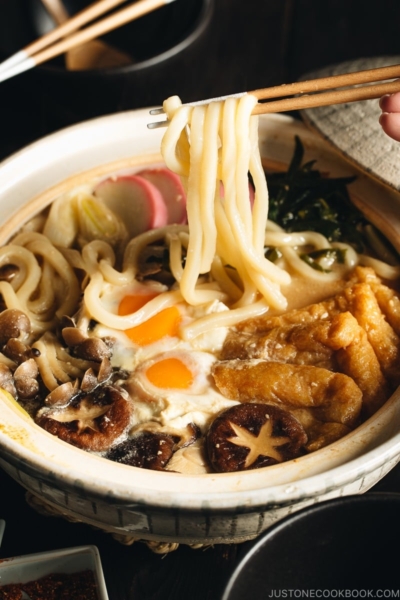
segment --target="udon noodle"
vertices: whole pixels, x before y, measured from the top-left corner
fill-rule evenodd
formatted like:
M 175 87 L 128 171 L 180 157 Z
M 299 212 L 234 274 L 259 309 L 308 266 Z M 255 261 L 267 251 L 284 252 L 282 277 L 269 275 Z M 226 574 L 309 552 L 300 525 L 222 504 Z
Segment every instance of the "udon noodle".
M 261 293 L 266 306 L 285 309 L 286 303 L 278 285 L 291 282 L 288 273 L 277 267 L 264 257 L 264 241 L 268 210 L 268 195 L 265 177 L 258 148 L 257 121 L 250 116 L 257 100 L 252 96 L 244 96 L 241 100 L 229 99 L 224 102 L 214 102 L 206 106 L 186 107 L 177 107 L 172 99 L 166 102 L 165 110 L 172 120 L 162 144 L 162 153 L 168 167 L 187 180 L 187 206 L 190 235 L 186 263 L 180 282 L 180 288 L 186 301 L 192 304 L 199 304 L 216 296 L 195 289 L 200 275 L 211 271 L 215 256 L 219 257 L 220 262 L 231 265 L 239 273 L 243 287 L 235 303 L 237 307 L 251 305 Z M 248 171 L 255 182 L 255 194 L 253 207 L 250 202 L 249 194 Z M 187 134 L 190 140 L 190 146 L 183 141 Z

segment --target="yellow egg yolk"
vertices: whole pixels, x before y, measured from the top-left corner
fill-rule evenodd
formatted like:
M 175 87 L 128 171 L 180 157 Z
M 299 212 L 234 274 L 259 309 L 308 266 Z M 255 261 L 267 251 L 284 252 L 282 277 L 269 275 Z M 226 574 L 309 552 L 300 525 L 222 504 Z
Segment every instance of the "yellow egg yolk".
M 159 388 L 188 389 L 193 382 L 193 375 L 189 368 L 180 360 L 177 358 L 169 358 L 158 361 L 146 370 L 146 375 L 151 384 Z
M 166 336 L 174 337 L 179 335 L 179 327 L 181 319 L 180 313 L 177 307 L 174 306 L 164 309 L 146 321 L 137 326 L 125 330 L 125 334 L 136 344 L 142 346 L 148 345 L 162 339 Z M 141 308 L 149 301 L 158 294 L 149 295 L 141 294 L 142 295 L 126 296 L 121 300 L 118 311 L 118 315 L 126 315 L 135 312 Z
M 159 294 L 155 293 L 147 293 L 132 295 L 128 295 L 123 297 L 119 305 L 118 312 L 119 315 L 124 316 L 135 312 L 140 309 L 149 301 L 156 297 Z

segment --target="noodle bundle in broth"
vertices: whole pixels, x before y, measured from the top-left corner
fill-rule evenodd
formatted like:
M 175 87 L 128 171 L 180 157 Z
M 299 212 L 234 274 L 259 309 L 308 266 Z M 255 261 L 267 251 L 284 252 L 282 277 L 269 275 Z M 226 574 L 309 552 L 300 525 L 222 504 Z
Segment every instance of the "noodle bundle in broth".
M 400 299 L 395 289 L 400 270 L 336 233 L 328 236 L 315 230 L 285 227 L 284 220 L 269 221 L 270 205 L 282 209 L 284 197 L 295 181 L 293 164 L 283 186 L 270 200 L 258 143 L 258 121 L 251 113 L 257 100 L 250 95 L 202 106 L 183 106 L 177 97 L 169 98 L 164 105 L 170 123 L 162 142 L 164 165 L 120 173 L 76 187 L 54 200 L 50 208 L 31 220 L 0 250 L 1 338 L 0 386 L 29 413 L 36 424 L 68 443 L 126 465 L 157 470 L 201 473 L 238 471 L 270 466 L 310 453 L 344 436 L 377 411 L 400 383 Z M 296 198 L 299 207 L 298 216 L 312 211 Z M 357 223 L 370 228 L 362 215 L 356 215 Z M 308 164 L 303 172 L 315 178 L 316 173 Z M 135 207 L 126 201 L 133 197 L 137 199 Z

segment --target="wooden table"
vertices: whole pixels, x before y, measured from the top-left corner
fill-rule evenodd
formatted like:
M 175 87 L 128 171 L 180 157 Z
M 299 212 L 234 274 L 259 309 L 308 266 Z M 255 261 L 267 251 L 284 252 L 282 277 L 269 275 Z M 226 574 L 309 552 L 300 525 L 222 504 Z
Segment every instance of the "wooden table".
M 266 86 L 295 80 L 304 73 L 326 65 L 364 56 L 399 54 L 400 3 L 396 0 L 323 0 L 217 0 L 212 25 L 192 64 L 196 77 L 184 77 L 180 92 L 184 99 L 192 99 Z M 57 518 L 41 516 L 26 504 L 23 489 L 4 473 L 0 471 L 0 515 L 7 523 L 0 558 L 77 545 L 95 544 L 100 549 L 110 600 L 217 600 L 225 579 L 231 571 L 235 562 L 249 545 L 235 546 L 221 545 L 201 550 L 194 550 L 182 546 L 166 556 L 156 555 L 140 542 L 130 547 L 121 546 L 108 535 L 81 524 L 72 524 Z M 0 158 L 4 157 L 48 133 L 80 121 L 82 116 L 63 103 L 62 96 L 57 102 L 43 90 L 28 86 L 28 79 L 23 75 L 0 85 Z M 375 491 L 400 492 L 400 467 L 397 467 L 375 487 Z M 15 6 L 15 0 L 0 0 L 0 23 Z M 94 101 L 93 116 L 98 115 Z

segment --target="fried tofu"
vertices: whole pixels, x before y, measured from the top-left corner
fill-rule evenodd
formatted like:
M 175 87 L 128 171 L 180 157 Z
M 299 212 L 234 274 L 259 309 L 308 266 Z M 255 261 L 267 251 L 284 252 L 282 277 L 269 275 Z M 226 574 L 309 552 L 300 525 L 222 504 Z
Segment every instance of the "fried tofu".
M 228 334 L 221 353 L 221 362 L 214 365 L 214 377 L 217 386 L 224 395 L 242 402 L 261 401 L 284 404 L 295 413 L 309 434 L 308 451 L 321 447 L 350 431 L 355 423 L 368 417 L 381 407 L 400 382 L 400 299 L 396 292 L 385 285 L 371 268 L 356 267 L 343 288 L 337 295 L 322 302 L 276 316 L 263 315 L 240 323 Z M 359 407 L 355 398 L 361 398 Z
M 221 353 L 221 359 L 226 360 L 237 358 L 243 359 L 250 358 L 261 358 L 277 362 L 296 364 L 306 364 L 328 368 L 334 370 L 336 363 L 334 356 L 334 351 L 345 347 L 352 343 L 357 335 L 359 326 L 350 313 L 346 312 L 328 316 L 324 319 L 278 326 L 259 334 L 254 333 L 234 332 L 228 335 Z
M 280 327 L 289 325 L 304 324 L 319 320 L 325 319 L 331 315 L 339 312 L 336 305 L 335 298 L 318 303 L 310 305 L 304 308 L 291 310 L 284 314 L 271 316 L 266 313 L 260 316 L 246 320 L 236 325 L 236 331 L 249 334 L 257 334 L 268 331 L 276 327 Z
M 375 353 L 384 374 L 390 380 L 398 380 L 399 374 L 400 342 L 399 337 L 386 319 L 380 307 L 375 294 L 369 283 L 358 283 L 344 290 L 344 294 L 346 298 L 349 309 L 361 327 L 366 333 L 368 339 Z
M 362 402 L 362 392 L 353 379 L 341 373 L 336 373 L 323 368 L 313 366 L 285 364 L 259 360 L 233 360 L 231 361 L 221 361 L 214 364 L 212 372 L 217 387 L 226 397 L 243 402 L 262 402 L 295 408 L 312 408 L 315 415 L 320 421 L 341 423 L 351 427 L 357 420 L 361 410 Z
M 350 433 L 351 429 L 343 424 L 335 423 L 324 423 L 316 420 L 308 430 L 308 442 L 305 446 L 305 449 L 309 452 L 315 451 L 332 443 Z
M 382 284 L 380 285 L 375 285 L 371 288 L 373 289 L 380 308 L 389 323 L 398 336 L 400 336 L 400 298 L 395 291 L 388 287 Z
M 238 332 L 225 342 L 221 357 L 224 360 L 235 359 L 260 358 L 276 362 L 296 364 L 311 364 L 333 369 L 333 351 L 319 340 L 319 335 L 322 333 L 321 329 L 330 329 L 330 321 L 307 324 L 299 324 L 277 327 L 259 335 Z

